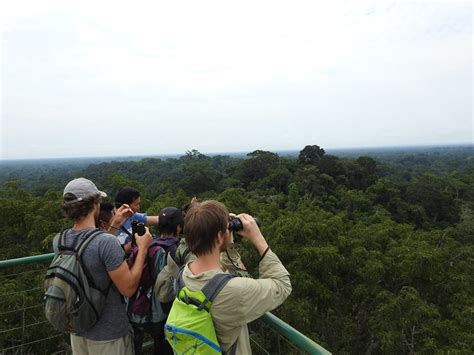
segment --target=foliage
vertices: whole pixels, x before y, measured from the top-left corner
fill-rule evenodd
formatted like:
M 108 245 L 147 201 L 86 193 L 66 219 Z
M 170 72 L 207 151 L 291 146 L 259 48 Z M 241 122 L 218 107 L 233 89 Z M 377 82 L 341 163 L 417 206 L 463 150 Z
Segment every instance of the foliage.
M 62 188 L 71 177 L 84 176 L 91 179 L 112 198 L 118 189 L 126 184 L 142 190 L 142 209 L 152 215 L 167 206 L 182 206 L 195 195 L 200 199 L 214 198 L 224 202 L 233 213 L 247 212 L 259 218 L 263 233 L 291 274 L 293 289 L 291 296 L 276 312 L 278 316 L 335 353 L 427 353 L 440 352 L 469 353 L 474 349 L 474 278 L 474 162 L 472 148 L 411 152 L 366 152 L 358 156 L 339 156 L 328 154 L 318 145 L 304 147 L 297 157 L 281 157 L 271 152 L 257 150 L 242 158 L 223 156 L 207 156 L 195 150 L 189 151 L 182 157 L 166 159 L 148 158 L 136 161 L 114 161 L 89 164 L 39 167 L 36 173 L 32 165 L 7 169 L 0 177 L 4 183 L 0 193 L 0 235 L 3 241 L 0 251 L 1 258 L 6 259 L 50 252 L 52 236 L 70 223 L 58 211 Z M 37 284 L 41 280 L 24 277 L 20 280 L 8 278 L 1 285 L 3 295 Z M 240 250 L 246 265 L 257 276 L 258 257 L 252 247 L 243 240 Z M 3 309 L 14 308 L 30 301 L 8 296 L 3 298 Z M 20 324 L 20 319 L 5 318 L 2 330 Z M 2 347 L 19 341 L 14 335 L 0 340 Z M 31 336 L 27 330 L 23 337 Z

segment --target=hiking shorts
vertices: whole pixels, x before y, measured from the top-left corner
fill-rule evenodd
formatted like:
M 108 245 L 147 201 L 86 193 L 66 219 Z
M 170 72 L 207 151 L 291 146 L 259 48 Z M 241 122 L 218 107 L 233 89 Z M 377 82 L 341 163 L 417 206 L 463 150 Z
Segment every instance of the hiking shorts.
M 134 354 L 133 337 L 133 331 L 130 326 L 130 330 L 128 334 L 120 338 L 111 340 L 95 341 L 71 334 L 70 338 L 71 340 L 72 353 L 75 355 L 127 355 Z

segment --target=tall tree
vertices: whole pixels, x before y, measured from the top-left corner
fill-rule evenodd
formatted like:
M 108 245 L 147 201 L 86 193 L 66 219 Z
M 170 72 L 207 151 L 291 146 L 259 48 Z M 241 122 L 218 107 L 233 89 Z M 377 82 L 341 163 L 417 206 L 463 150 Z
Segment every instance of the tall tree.
M 308 164 L 317 165 L 322 159 L 325 154 L 325 150 L 317 145 L 306 145 L 300 152 L 298 158 L 298 162 L 304 165 Z

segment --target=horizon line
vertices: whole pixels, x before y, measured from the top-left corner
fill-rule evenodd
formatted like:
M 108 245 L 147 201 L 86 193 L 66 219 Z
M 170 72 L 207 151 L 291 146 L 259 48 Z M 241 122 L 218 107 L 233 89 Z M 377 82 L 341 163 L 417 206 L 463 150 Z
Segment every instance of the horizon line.
M 236 155 L 245 155 L 257 150 L 272 152 L 276 154 L 286 152 L 296 152 L 301 151 L 304 147 L 300 149 L 295 148 L 291 149 L 270 150 L 262 149 L 255 149 L 248 152 L 244 151 L 231 151 L 209 152 L 203 152 L 197 149 L 192 148 L 180 153 L 165 153 L 147 154 L 125 155 L 113 155 L 81 156 L 74 157 L 70 156 L 56 157 L 16 158 L 0 158 L 0 162 L 24 161 L 45 160 L 79 159 L 101 159 L 124 158 L 144 158 L 167 157 L 184 156 L 188 151 L 197 150 L 200 154 L 212 156 L 229 154 Z M 409 145 L 397 145 L 375 146 L 360 146 L 328 148 L 320 147 L 327 152 L 332 151 L 346 151 L 375 150 L 379 149 L 384 150 L 388 149 L 431 148 L 465 147 L 474 146 L 474 143 L 464 143 L 453 143 L 431 144 Z M 304 146 L 307 146 L 312 144 L 308 144 Z

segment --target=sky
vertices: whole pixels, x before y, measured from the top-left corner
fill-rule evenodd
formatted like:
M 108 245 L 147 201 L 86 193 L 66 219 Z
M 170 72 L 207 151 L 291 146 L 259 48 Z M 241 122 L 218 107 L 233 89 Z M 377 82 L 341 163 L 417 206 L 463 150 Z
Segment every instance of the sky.
M 468 1 L 387 1 L 383 0 L 325 1 L 153 1 L 30 1 L 14 0 L 0 3 L 1 46 L 0 51 L 0 159 L 151 155 L 174 154 L 197 148 L 201 153 L 298 150 L 311 143 L 326 148 L 461 144 L 473 144 L 473 98 L 472 3 Z

